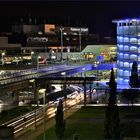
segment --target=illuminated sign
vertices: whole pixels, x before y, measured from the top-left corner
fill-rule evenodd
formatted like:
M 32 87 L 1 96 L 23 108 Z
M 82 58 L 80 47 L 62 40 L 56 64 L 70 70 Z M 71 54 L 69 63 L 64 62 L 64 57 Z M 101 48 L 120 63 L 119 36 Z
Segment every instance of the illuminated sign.
M 79 28 L 71 27 L 70 29 L 71 31 L 80 32 L 80 31 L 83 32 L 88 32 L 88 28 Z
M 49 33 L 53 32 L 54 28 L 55 30 L 55 25 L 53 24 L 45 24 L 45 33 Z
M 29 37 L 27 40 L 27 42 L 48 42 L 48 38 L 44 37 Z

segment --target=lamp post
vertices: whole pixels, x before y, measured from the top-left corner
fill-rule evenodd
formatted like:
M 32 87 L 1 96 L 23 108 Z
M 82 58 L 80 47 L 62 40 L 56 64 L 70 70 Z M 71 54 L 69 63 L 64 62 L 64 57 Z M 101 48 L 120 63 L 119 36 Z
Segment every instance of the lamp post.
M 41 57 L 42 56 L 38 56 L 37 59 L 37 71 L 39 68 L 39 60 Z
M 66 109 L 66 100 L 67 96 L 66 95 L 66 91 L 65 91 L 66 89 L 66 72 L 61 72 L 61 75 L 64 76 L 64 88 L 63 88 L 65 92 L 65 96 L 64 99 L 65 97 L 65 111 Z
M 70 54 L 70 46 L 67 46 L 67 66 L 69 64 Z
M 95 93 L 96 95 L 96 89 L 93 89 L 92 94 L 92 101 L 94 98 Z
M 43 109 L 44 123 L 44 139 L 42 140 L 46 140 L 46 131 L 45 133 L 46 129 L 46 107 L 47 109 L 46 104 L 46 90 L 47 89 L 43 88 L 39 90 L 39 93 L 43 94 Z
M 36 88 L 35 85 L 35 79 L 32 79 L 28 81 L 32 84 L 32 89 L 34 95 L 36 91 L 35 88 Z M 36 128 L 36 108 L 35 110 L 35 130 Z
M 45 88 L 44 92 L 43 96 L 44 94 L 43 98 L 43 102 L 44 108 L 43 107 L 44 117 L 44 140 L 46 140 L 46 131 L 45 133 L 46 129 L 46 90 Z
M 79 41 L 80 53 L 81 51 L 81 29 L 80 27 L 79 34 Z
M 60 29 L 61 35 L 61 61 L 63 64 L 63 31 L 64 29 L 61 25 Z
M 34 52 L 32 50 L 31 53 L 31 64 L 33 64 L 33 61 L 32 60 Z
M 97 87 L 99 83 L 98 82 L 98 69 L 99 61 L 97 61 L 97 63 L 96 61 L 94 65 L 96 68 L 96 73 L 97 83 Z
M 85 73 L 84 73 L 86 69 L 87 68 L 82 68 L 82 77 L 85 77 Z
M 96 76 L 97 80 L 96 86 L 98 87 L 99 85 L 99 81 L 98 72 L 98 68 L 97 68 L 100 63 L 99 62 L 98 60 L 95 64 L 95 65 L 97 72 Z M 96 92 L 97 96 L 97 105 L 99 103 L 98 96 L 98 91 Z
M 2 52 L 1 57 L 2 61 L 2 65 L 4 65 L 4 60 L 5 52 Z

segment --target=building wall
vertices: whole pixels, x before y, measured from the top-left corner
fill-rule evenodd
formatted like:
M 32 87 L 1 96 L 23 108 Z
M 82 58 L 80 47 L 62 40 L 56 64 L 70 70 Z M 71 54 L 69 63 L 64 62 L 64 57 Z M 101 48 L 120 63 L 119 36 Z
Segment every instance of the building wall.
M 9 50 L 20 50 L 21 48 L 21 44 L 9 44 L 8 41 L 8 37 L 0 37 L 0 52 L 2 50 L 6 50 L 4 51 Z
M 131 74 L 131 70 L 133 62 L 136 61 L 138 64 L 138 70 L 140 70 L 140 35 L 139 37 L 140 29 L 140 20 L 120 20 L 122 21 L 117 21 L 117 38 L 118 58 L 117 62 L 118 72 L 118 84 L 122 84 L 129 85 L 129 77 Z
M 104 60 L 104 61 L 108 61 L 110 62 L 113 57 L 114 59 L 117 55 L 117 49 L 116 45 L 87 45 L 82 52 L 85 56 L 85 58 L 90 58 L 88 59 L 93 58 L 96 60 L 96 57 L 99 56 L 103 56 Z
M 8 43 L 8 38 L 6 37 L 0 37 L 0 48 L 2 44 L 3 45 Z
M 12 31 L 18 33 L 38 33 L 39 29 L 39 26 L 37 25 L 29 25 L 23 24 L 25 25 L 13 25 L 12 27 Z

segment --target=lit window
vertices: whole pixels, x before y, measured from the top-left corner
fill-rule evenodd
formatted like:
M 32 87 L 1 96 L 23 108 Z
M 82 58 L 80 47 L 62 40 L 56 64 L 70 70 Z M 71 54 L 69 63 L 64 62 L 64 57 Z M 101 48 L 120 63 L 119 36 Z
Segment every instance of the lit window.
M 129 59 L 129 55 L 128 54 L 124 54 L 124 59 Z
M 124 67 L 129 67 L 129 63 L 128 62 L 124 62 Z
M 137 51 L 137 47 L 135 46 L 131 46 L 130 49 L 130 51 L 136 52 Z
M 137 60 L 137 55 L 132 54 L 134 55 L 130 55 L 130 59 L 133 60 Z
M 130 42 L 132 43 L 136 43 L 137 41 L 137 39 L 135 38 L 130 38 Z
M 119 42 L 123 42 L 123 37 L 119 37 L 121 36 L 117 37 L 117 41 Z
M 124 76 L 129 76 L 129 71 L 124 70 L 126 71 L 124 71 Z
M 124 48 L 125 51 L 129 51 L 129 46 L 125 45 Z
M 120 62 L 120 67 L 123 67 L 123 62 Z
M 125 37 L 124 40 L 124 42 L 128 43 L 129 42 L 129 38 L 127 37 Z
M 123 50 L 123 45 L 118 45 L 119 50 Z

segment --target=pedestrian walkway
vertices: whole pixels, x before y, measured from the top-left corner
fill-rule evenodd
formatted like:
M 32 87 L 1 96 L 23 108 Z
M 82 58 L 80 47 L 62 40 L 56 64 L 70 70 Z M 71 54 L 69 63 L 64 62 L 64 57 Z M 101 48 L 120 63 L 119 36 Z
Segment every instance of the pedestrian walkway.
M 45 129 L 44 124 L 43 122 L 41 125 L 37 126 L 36 130 L 34 126 L 32 129 L 29 130 L 29 128 L 26 133 L 14 139 L 17 140 L 33 140 L 38 136 L 44 132 L 44 127 Z M 64 118 L 66 119 L 67 118 L 80 109 L 80 107 L 73 107 L 69 109 L 70 110 L 64 111 Z M 46 130 L 47 130 L 55 125 L 55 118 L 53 118 L 49 120 L 46 122 Z

